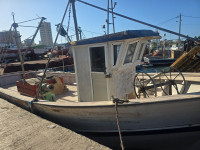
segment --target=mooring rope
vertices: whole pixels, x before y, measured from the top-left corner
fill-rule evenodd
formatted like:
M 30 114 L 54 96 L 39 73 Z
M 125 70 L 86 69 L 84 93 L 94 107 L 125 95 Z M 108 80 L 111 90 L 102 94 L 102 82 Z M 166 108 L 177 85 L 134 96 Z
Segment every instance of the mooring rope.
M 113 100 L 113 104 L 114 102 L 115 104 L 116 118 L 118 130 L 119 135 L 120 139 L 120 141 L 121 149 L 124 150 L 123 140 L 122 137 L 119 123 L 119 118 L 118 113 L 119 115 L 118 110 L 118 106 L 117 108 L 118 104 L 118 103 L 122 104 L 126 102 L 129 102 L 129 100 L 121 100 L 117 98 L 114 98 L 112 95 Z

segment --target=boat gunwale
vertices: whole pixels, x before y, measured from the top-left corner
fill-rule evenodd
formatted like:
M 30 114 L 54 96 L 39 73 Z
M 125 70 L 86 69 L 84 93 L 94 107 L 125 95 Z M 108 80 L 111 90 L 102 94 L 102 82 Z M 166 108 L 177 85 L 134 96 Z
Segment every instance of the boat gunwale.
M 68 108 L 83 108 L 100 107 L 114 107 L 115 105 L 112 101 L 108 101 L 94 102 L 65 102 L 61 103 L 45 101 L 46 102 L 37 101 L 39 102 L 33 102 L 33 106 L 34 104 L 39 105 L 43 105 L 51 107 Z M 192 97 L 183 98 L 185 97 L 178 99 L 172 99 L 170 100 L 166 98 L 166 100 L 148 101 L 146 99 L 142 99 L 146 101 L 141 102 L 137 102 L 131 99 L 129 103 L 118 104 L 118 107 L 122 107 L 133 106 L 145 105 L 158 104 L 165 103 L 165 104 L 173 102 L 173 103 L 176 102 L 193 101 L 200 100 L 200 91 L 199 93 L 198 91 L 199 95 L 196 95 Z M 182 95 L 180 96 L 185 96 L 186 94 Z M 187 94 L 188 96 L 190 95 L 188 94 Z M 176 95 L 175 95 L 176 97 L 178 96 Z M 159 97 L 158 97 L 156 98 L 161 98 Z M 141 101 L 141 98 L 140 100 L 138 101 Z M 71 104 L 73 105 L 68 105 Z

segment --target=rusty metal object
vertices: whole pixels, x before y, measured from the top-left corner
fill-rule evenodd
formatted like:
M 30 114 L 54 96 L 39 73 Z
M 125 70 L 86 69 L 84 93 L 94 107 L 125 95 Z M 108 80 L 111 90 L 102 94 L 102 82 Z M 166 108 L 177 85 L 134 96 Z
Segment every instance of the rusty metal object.
M 150 97 L 156 97 L 158 88 L 159 88 L 163 91 L 162 95 L 168 95 L 181 94 L 185 93 L 186 86 L 186 82 L 184 77 L 182 73 L 176 69 L 172 67 L 168 67 L 170 68 L 166 68 L 161 72 L 157 74 L 152 77 L 148 74 L 143 72 L 141 73 L 137 73 L 134 79 L 133 85 L 134 87 L 134 92 L 137 98 L 141 98 L 141 97 L 145 98 Z

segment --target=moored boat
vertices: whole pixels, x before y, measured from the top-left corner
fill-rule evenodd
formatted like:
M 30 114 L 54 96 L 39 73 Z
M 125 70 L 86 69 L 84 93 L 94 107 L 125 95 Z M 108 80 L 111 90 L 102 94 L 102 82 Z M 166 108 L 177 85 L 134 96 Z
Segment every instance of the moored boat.
M 26 109 L 34 112 L 61 124 L 77 132 L 88 135 L 105 137 L 106 140 L 111 139 L 118 141 L 118 127 L 116 123 L 116 106 L 118 110 L 118 116 L 121 134 L 124 138 L 125 144 L 132 144 L 137 148 L 151 148 L 159 149 L 160 146 L 167 145 L 165 140 L 170 139 L 171 143 L 179 144 L 184 141 L 189 137 L 192 137 L 192 142 L 190 139 L 187 144 L 191 147 L 199 144 L 200 130 L 200 121 L 199 117 L 200 109 L 200 89 L 187 93 L 188 89 L 182 94 L 171 95 L 155 97 L 148 93 L 149 97 L 137 99 L 134 90 L 134 78 L 136 75 L 136 66 L 141 63 L 141 59 L 145 48 L 146 41 L 155 38 L 160 38 L 159 34 L 148 30 L 131 30 L 84 40 L 72 43 L 73 54 L 75 65 L 75 74 L 67 73 L 58 74 L 56 75 L 63 78 L 63 82 L 72 85 L 67 85 L 68 90 L 64 90 L 62 94 L 56 94 L 57 102 L 39 99 L 36 101 L 31 97 L 21 95 L 16 89 L 15 82 L 21 79 L 21 75 L 16 73 L 12 74 L 8 74 L 0 77 L 1 86 L 0 93 L 1 97 L 6 99 Z M 185 74 L 185 80 L 188 84 L 193 83 L 199 84 L 199 73 L 194 73 L 189 75 Z M 37 73 L 33 73 L 28 75 L 30 79 L 23 80 L 25 89 L 27 84 L 34 84 L 38 88 L 40 79 L 33 82 L 33 76 Z M 181 81 L 179 75 L 173 74 L 177 81 Z M 141 83 L 145 83 L 144 77 L 138 79 Z M 119 100 L 119 104 L 115 106 L 115 100 Z M 163 84 L 168 85 L 168 81 Z M 147 146 L 142 144 L 147 142 Z M 192 75 L 193 79 L 189 76 Z

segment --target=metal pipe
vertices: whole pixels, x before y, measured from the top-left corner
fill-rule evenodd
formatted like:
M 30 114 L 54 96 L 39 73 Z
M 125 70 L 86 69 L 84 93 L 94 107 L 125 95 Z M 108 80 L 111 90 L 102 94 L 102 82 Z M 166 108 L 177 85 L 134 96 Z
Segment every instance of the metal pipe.
M 159 30 L 163 30 L 162 31 L 170 33 L 176 35 L 189 39 L 191 39 L 196 41 L 198 41 L 193 38 L 182 34 L 180 34 L 178 33 L 170 30 L 159 27 L 145 22 L 141 21 L 138 20 L 130 17 L 128 17 L 124 15 L 114 12 L 112 13 L 114 14 L 123 18 L 133 21 L 143 24 L 149 26 L 153 28 L 155 28 Z M 105 9 L 94 5 L 83 1 L 81 0 L 75 0 L 80 2 L 82 3 L 98 9 L 102 10 L 107 12 L 107 10 Z M 109 11 L 111 14 L 112 12 L 113 11 Z

